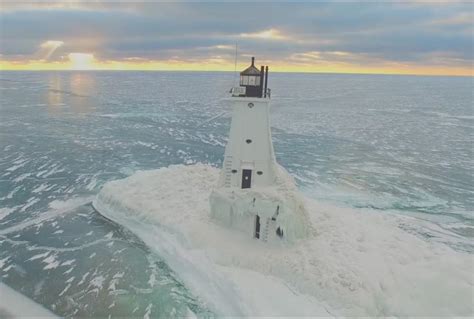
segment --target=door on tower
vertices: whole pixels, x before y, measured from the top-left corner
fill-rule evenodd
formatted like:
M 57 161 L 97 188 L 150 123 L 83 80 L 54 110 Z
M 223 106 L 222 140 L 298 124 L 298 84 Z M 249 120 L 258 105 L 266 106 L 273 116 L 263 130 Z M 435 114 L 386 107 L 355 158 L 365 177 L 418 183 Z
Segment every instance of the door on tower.
M 255 228 L 254 237 L 258 239 L 260 238 L 260 219 L 259 215 L 256 215 L 255 222 Z
M 251 186 L 251 180 L 252 170 L 248 169 L 243 169 L 242 172 L 242 182 L 241 187 L 242 189 L 246 188 L 250 188 Z

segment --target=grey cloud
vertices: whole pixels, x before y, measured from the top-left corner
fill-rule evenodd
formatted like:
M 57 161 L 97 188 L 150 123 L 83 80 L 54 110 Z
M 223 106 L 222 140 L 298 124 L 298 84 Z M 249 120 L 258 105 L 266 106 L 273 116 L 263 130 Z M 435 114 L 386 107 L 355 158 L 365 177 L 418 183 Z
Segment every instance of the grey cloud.
M 428 5 L 409 5 L 397 3 L 240 3 L 103 3 L 99 2 L 89 6 L 79 2 L 75 8 L 58 8 L 51 10 L 18 7 L 0 12 L 2 31 L 0 35 L 0 53 L 6 56 L 34 54 L 41 42 L 52 39 L 65 41 L 62 51 L 97 51 L 106 59 L 134 57 L 155 58 L 171 57 L 177 53 L 184 57 L 202 56 L 220 54 L 225 57 L 233 55 L 213 48 L 218 45 L 232 45 L 238 41 L 241 54 L 254 53 L 274 59 L 288 59 L 295 54 L 312 51 L 325 52 L 343 51 L 359 55 L 395 61 L 421 61 L 428 55 L 443 54 L 471 64 L 473 59 L 472 34 L 472 23 L 467 19 L 455 19 L 460 15 L 472 14 L 471 6 L 461 3 L 440 6 Z M 289 38 L 283 41 L 246 38 L 238 38 L 239 34 L 263 31 L 271 28 L 279 30 Z

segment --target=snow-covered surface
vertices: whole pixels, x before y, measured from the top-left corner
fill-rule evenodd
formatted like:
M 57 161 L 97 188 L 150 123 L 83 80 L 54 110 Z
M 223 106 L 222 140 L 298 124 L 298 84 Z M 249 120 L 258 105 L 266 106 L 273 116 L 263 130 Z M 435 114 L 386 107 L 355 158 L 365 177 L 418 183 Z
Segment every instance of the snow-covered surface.
M 47 310 L 30 299 L 12 289 L 6 285 L 0 282 L 0 318 L 57 318 L 54 314 Z
M 304 198 L 313 229 L 308 237 L 294 245 L 266 245 L 240 233 L 231 231 L 212 222 L 209 217 L 209 195 L 218 178 L 218 169 L 200 164 L 191 166 L 173 166 L 151 171 L 141 171 L 125 179 L 107 183 L 94 201 L 94 206 L 104 215 L 126 226 L 163 257 L 184 283 L 218 313 L 225 315 L 299 316 L 304 315 L 367 315 L 424 316 L 473 315 L 472 295 L 474 286 L 472 273 L 473 259 L 469 254 L 455 251 L 444 245 L 405 231 L 403 226 L 413 224 L 414 218 L 378 213 L 367 210 L 346 209 L 316 202 L 308 198 Z

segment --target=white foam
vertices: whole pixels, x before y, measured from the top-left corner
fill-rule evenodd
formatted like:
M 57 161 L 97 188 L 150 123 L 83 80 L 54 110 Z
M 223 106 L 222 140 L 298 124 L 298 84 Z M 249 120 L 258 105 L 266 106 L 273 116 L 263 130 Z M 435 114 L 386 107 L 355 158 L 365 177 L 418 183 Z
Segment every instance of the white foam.
M 0 221 L 7 217 L 10 214 L 14 211 L 15 211 L 15 208 L 3 207 L 4 208 L 0 208 Z
M 77 207 L 89 203 L 92 199 L 92 197 L 78 197 L 76 198 L 72 198 L 64 201 L 58 200 L 54 200 L 49 204 L 50 210 L 46 212 L 40 214 L 29 219 L 23 221 L 10 227 L 0 230 L 0 235 L 5 235 L 29 227 L 39 224 L 44 221 L 63 215 Z M 27 205 L 30 205 L 32 201 L 28 203 L 23 208 Z
M 473 314 L 472 295 L 474 285 L 472 276 L 473 256 L 467 253 L 457 252 L 445 245 L 420 238 L 400 228 L 413 220 L 408 217 L 382 214 L 367 210 L 357 210 L 332 206 L 305 199 L 313 228 L 308 238 L 295 244 L 269 245 L 214 224 L 209 218 L 209 195 L 218 178 L 218 169 L 200 164 L 190 166 L 175 166 L 147 172 L 139 172 L 123 180 L 107 183 L 94 202 L 94 206 L 106 216 L 128 227 L 161 256 L 195 294 L 207 301 L 210 307 L 224 315 L 292 316 L 319 315 L 376 316 L 430 316 L 469 315 Z
M 50 269 L 54 269 L 58 267 L 61 263 L 56 259 L 57 255 L 52 254 L 54 255 L 49 255 L 49 256 L 42 260 L 42 262 L 46 264 L 43 269 L 46 270 Z

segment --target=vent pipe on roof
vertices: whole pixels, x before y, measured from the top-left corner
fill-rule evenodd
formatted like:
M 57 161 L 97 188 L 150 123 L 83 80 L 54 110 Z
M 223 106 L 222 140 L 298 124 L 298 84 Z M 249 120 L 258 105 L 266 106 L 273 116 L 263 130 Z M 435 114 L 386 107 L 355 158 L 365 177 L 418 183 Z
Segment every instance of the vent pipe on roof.
M 267 65 L 266 67 L 265 76 L 265 80 L 264 95 L 265 99 L 267 96 L 267 91 L 268 73 L 269 69 Z

